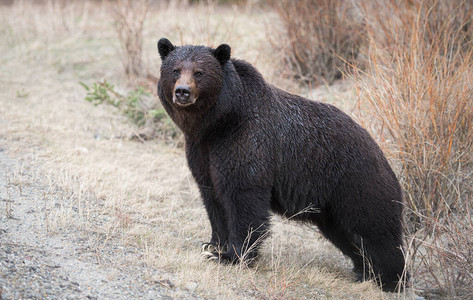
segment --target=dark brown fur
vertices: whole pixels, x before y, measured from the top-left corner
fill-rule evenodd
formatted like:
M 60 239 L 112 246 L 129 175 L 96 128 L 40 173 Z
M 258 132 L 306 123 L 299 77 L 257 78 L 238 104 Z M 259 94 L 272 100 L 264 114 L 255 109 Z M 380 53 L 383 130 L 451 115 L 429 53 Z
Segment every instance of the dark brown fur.
M 256 69 L 244 61 L 230 59 L 230 46 L 222 45 L 215 49 L 199 46 L 176 47 L 164 38 L 157 44 L 163 61 L 158 89 L 160 99 L 167 112 L 184 133 L 186 141 L 186 154 L 189 166 L 198 185 L 212 226 L 211 244 L 225 248 L 226 252 L 212 254 L 223 262 L 237 262 L 242 257 L 249 260 L 257 257 L 259 245 L 269 230 L 270 211 L 289 217 L 297 215 L 296 219 L 316 224 L 325 236 L 352 260 L 359 280 L 369 278 L 368 261 L 372 267 L 376 278 L 388 292 L 394 290 L 404 270 L 404 264 L 401 217 L 402 213 L 401 189 L 395 176 L 381 150 L 368 133 L 347 115 L 332 105 L 311 101 L 283 91 L 267 83 Z M 176 85 L 181 79 L 190 85 L 198 97 L 195 103 L 185 107 L 172 101 Z M 185 70 L 185 79 L 172 75 L 175 69 Z M 200 70 L 203 76 L 195 76 L 195 70 Z M 301 214 L 307 208 L 313 209 Z

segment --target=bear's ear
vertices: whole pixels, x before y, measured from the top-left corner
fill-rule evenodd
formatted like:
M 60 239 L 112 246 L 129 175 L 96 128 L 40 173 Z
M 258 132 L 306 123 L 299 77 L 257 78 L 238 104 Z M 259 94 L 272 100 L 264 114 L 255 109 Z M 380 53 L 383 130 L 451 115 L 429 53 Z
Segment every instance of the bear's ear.
M 213 54 L 222 65 L 230 59 L 231 51 L 231 49 L 229 45 L 225 44 L 222 44 L 219 46 L 214 50 L 213 49 Z
M 158 42 L 157 47 L 162 60 L 164 60 L 168 55 L 171 52 L 176 48 L 169 40 L 165 38 L 161 38 Z

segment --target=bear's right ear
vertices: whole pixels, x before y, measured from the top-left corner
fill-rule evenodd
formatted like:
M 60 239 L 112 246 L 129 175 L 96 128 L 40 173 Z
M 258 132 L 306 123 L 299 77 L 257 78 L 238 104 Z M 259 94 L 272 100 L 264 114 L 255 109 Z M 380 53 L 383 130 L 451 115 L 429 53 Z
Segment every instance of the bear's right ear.
M 230 58 L 231 54 L 231 49 L 229 45 L 225 44 L 222 44 L 219 46 L 214 50 L 213 49 L 213 54 L 217 59 L 220 63 L 222 65 L 227 62 Z
M 157 47 L 162 60 L 164 60 L 168 55 L 171 52 L 176 48 L 169 40 L 165 38 L 161 38 L 158 42 Z

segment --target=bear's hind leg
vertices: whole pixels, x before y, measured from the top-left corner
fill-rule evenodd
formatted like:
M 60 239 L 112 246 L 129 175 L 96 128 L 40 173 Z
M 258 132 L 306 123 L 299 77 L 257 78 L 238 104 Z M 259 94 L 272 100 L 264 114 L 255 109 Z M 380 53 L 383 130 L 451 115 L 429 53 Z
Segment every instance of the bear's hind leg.
M 337 226 L 335 222 L 331 218 L 324 215 L 319 215 L 315 223 L 316 223 L 318 227 L 324 236 L 326 238 L 334 244 L 345 255 L 349 257 L 352 261 L 354 266 L 353 271 L 356 275 L 356 281 L 362 281 L 367 278 L 369 269 L 368 264 L 363 257 L 360 252 L 358 245 L 354 239 L 352 234 L 343 230 Z
M 376 282 L 382 287 L 383 291 L 390 292 L 394 292 L 400 284 L 402 289 L 405 286 L 409 279 L 409 273 L 404 273 L 405 263 L 405 259 L 401 248 L 402 242 L 395 243 L 391 241 L 384 241 L 381 239 L 371 240 L 373 239 L 365 239 L 363 242 L 363 249 L 366 256 L 369 260 L 371 264 L 371 272 L 374 273 Z
M 347 217 L 340 219 L 333 216 L 327 213 L 317 215 L 316 223 L 326 238 L 328 239 L 346 255 L 352 259 L 354 266 L 353 271 L 355 272 L 357 281 L 361 281 L 374 279 L 380 285 L 384 291 L 395 291 L 399 283 L 403 286 L 408 280 L 410 275 L 404 273 L 405 261 L 402 249 L 402 244 L 401 225 L 391 220 L 391 224 L 383 219 L 373 222 L 369 222 L 365 224 L 356 220 L 347 221 Z M 355 226 L 349 227 L 343 224 L 355 224 Z
M 373 279 L 382 287 L 383 291 L 390 292 L 395 291 L 402 278 L 402 286 L 408 281 L 410 275 L 404 274 L 405 260 L 401 248 L 402 242 L 395 243 L 394 241 L 384 240 L 379 237 L 377 239 L 363 238 L 356 234 L 344 230 L 332 225 L 325 228 L 319 227 L 326 237 L 347 256 L 350 257 L 354 264 L 353 271 L 355 273 L 357 281 L 364 281 Z

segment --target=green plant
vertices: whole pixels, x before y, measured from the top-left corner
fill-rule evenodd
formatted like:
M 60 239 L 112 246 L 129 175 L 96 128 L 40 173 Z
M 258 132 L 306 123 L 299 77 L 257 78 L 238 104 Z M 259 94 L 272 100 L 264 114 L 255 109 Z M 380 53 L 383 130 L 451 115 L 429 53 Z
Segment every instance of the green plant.
M 85 100 L 92 103 L 96 106 L 105 102 L 106 103 L 118 108 L 120 107 L 121 102 L 124 97 L 116 92 L 114 90 L 114 86 L 109 83 L 105 80 L 102 82 L 94 82 L 91 87 L 82 82 L 78 82 L 86 89 L 87 93 Z
M 182 134 L 166 113 L 164 109 L 152 96 L 145 88 L 140 86 L 124 95 L 116 91 L 114 86 L 105 80 L 96 82 L 89 86 L 83 82 L 79 82 L 87 92 L 85 100 L 92 103 L 97 106 L 103 103 L 110 105 L 116 108 L 130 120 L 131 122 L 139 127 L 147 127 L 152 128 L 153 136 L 139 137 L 147 139 L 154 137 L 159 137 L 167 141 L 171 141 L 178 140 L 174 143 L 181 147 L 182 143 L 178 141 L 181 139 Z
M 105 102 L 105 103 L 113 106 L 117 108 L 135 124 L 139 126 L 143 126 L 149 117 L 148 111 L 143 102 L 152 95 L 141 86 L 129 92 L 126 96 L 119 93 L 115 90 L 114 86 L 105 80 L 102 82 L 96 82 L 90 87 L 81 81 L 80 84 L 87 90 L 87 94 L 85 100 L 92 103 L 96 106 Z
M 136 89 L 128 93 L 127 97 L 124 98 L 125 107 L 123 111 L 124 111 L 125 115 L 136 124 L 140 126 L 145 125 L 146 119 L 150 118 L 150 114 L 141 106 L 141 100 L 145 97 L 151 96 L 151 94 L 145 91 L 143 87 L 137 87 Z
M 27 98 L 29 96 L 29 92 L 27 92 L 23 89 L 19 90 L 17 90 L 16 93 L 17 98 Z

